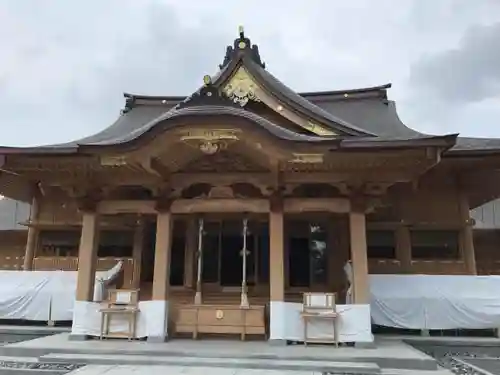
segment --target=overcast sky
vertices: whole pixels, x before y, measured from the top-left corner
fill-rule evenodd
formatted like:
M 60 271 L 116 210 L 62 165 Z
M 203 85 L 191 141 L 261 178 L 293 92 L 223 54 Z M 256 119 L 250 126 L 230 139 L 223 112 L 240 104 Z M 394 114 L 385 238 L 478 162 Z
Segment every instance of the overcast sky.
M 438 134 L 456 132 L 469 136 L 500 137 L 500 0 L 255 0 L 243 2 L 224 0 L 0 0 L 0 143 L 4 145 L 31 145 L 62 142 L 92 134 L 111 124 L 117 117 L 124 104 L 123 92 L 157 95 L 187 95 L 199 87 L 204 75 L 215 73 L 228 45 L 237 37 L 238 24 L 244 25 L 246 34 L 257 44 L 269 71 L 296 91 L 345 89 L 393 83 L 389 98 L 397 100 L 400 116 L 407 125 L 421 131 Z

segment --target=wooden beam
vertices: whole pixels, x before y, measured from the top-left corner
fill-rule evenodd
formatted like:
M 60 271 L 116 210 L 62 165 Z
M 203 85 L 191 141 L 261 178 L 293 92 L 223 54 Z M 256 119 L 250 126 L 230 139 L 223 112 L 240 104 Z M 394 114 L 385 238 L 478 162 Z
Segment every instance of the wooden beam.
M 126 213 L 151 214 L 156 214 L 156 201 L 152 200 L 105 200 L 97 203 L 97 212 L 104 215 Z
M 346 213 L 350 212 L 351 208 L 350 202 L 348 198 L 286 198 L 284 201 L 284 211 L 287 213 L 316 212 L 323 212 Z
M 265 199 L 180 199 L 173 201 L 171 209 L 173 213 L 183 214 L 200 212 L 201 213 L 237 212 L 265 213 L 269 212 L 269 201 Z
M 242 212 L 267 213 L 270 209 L 270 204 L 268 199 L 237 199 L 176 199 L 171 202 L 171 209 L 172 213 L 181 214 L 191 213 Z M 351 208 L 349 198 L 286 198 L 284 201 L 284 211 L 288 213 L 313 212 L 324 212 L 347 213 Z M 97 203 L 97 211 L 101 214 L 106 215 L 124 213 L 153 214 L 157 214 L 157 201 L 153 200 L 105 200 Z

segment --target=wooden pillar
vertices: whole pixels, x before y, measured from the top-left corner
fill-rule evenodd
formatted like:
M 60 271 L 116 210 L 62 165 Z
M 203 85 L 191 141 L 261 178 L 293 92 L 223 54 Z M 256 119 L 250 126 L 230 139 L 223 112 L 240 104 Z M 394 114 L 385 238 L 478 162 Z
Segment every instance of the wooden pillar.
M 367 254 L 366 229 L 365 212 L 350 211 L 349 216 L 350 244 L 351 248 L 351 256 L 353 272 L 353 284 L 354 304 L 368 304 L 370 292 L 369 289 L 368 263 Z
M 477 270 L 476 265 L 474 244 L 473 235 L 473 222 L 470 216 L 470 209 L 468 199 L 465 194 L 460 194 L 459 201 L 459 209 L 461 220 L 462 230 L 461 228 L 460 238 L 462 253 L 462 257 L 464 261 L 466 269 L 468 274 L 475 275 L 477 274 Z
M 395 235 L 396 243 L 396 257 L 400 264 L 401 269 L 402 273 L 411 273 L 411 262 L 412 258 L 411 251 L 411 239 L 410 228 L 406 225 L 401 225 L 397 227 Z
M 284 244 L 285 246 L 283 201 L 278 197 L 271 198 L 271 207 L 269 219 L 269 241 L 270 239 L 269 260 L 270 268 L 269 272 L 270 300 L 270 327 L 269 342 L 282 345 L 286 343 L 286 318 L 285 287 Z
M 154 269 L 152 293 L 152 300 L 164 301 L 168 301 L 170 274 L 170 259 L 172 228 L 172 219 L 170 211 L 162 211 L 157 213 L 156 241 L 155 246 Z
M 96 212 L 84 211 L 82 219 L 82 228 L 79 247 L 76 298 L 77 301 L 93 301 L 98 246 L 99 244 L 99 218 Z
M 284 267 L 284 218 L 282 205 L 276 207 L 272 207 L 270 214 L 269 232 L 270 244 L 270 275 L 269 279 L 270 289 L 270 301 L 273 302 L 275 301 L 284 302 L 285 283 L 284 274 L 285 276 Z
M 132 288 L 136 289 L 140 288 L 141 278 L 142 261 L 142 257 L 144 238 L 144 221 L 140 218 L 137 225 L 135 229 L 133 241 L 133 260 L 134 268 L 133 273 Z
M 327 274 L 328 286 L 329 290 L 334 291 L 338 291 L 339 279 L 342 275 L 338 273 L 339 265 L 339 261 L 338 256 L 340 253 L 338 247 L 338 232 L 339 232 L 337 223 L 333 218 L 329 218 L 327 228 Z M 340 268 L 343 266 L 342 264 Z
M 197 247 L 197 239 L 198 235 L 196 219 L 191 218 L 187 221 L 186 232 L 185 252 L 184 277 L 184 286 L 187 288 L 193 288 L 194 284 L 194 275 L 195 263 Z
M 337 303 L 343 300 L 343 296 L 346 285 L 346 277 L 344 267 L 349 258 L 349 247 L 347 235 L 347 226 L 344 220 L 340 220 L 332 217 L 329 221 L 328 240 L 327 248 L 328 252 L 328 279 L 330 291 L 337 293 L 338 298 Z
M 38 218 L 39 212 L 39 201 L 37 195 L 35 195 L 32 200 L 32 203 L 30 209 L 30 226 L 28 230 L 26 247 L 24 259 L 23 264 L 23 269 L 26 271 L 31 271 L 33 267 L 33 261 L 36 254 L 36 250 L 38 242 L 38 238 L 39 230 L 37 225 L 35 224 Z

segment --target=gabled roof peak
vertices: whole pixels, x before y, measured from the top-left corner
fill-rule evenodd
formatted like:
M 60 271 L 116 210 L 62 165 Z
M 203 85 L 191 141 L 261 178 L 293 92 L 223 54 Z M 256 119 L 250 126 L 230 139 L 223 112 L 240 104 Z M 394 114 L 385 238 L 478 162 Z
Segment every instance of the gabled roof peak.
M 204 85 L 197 91 L 175 106 L 174 107 L 175 110 L 181 109 L 189 107 L 204 105 L 218 106 L 225 107 L 231 107 L 242 108 L 235 101 L 230 99 L 225 95 L 215 86 L 213 84 L 210 76 L 206 75 L 204 78 Z
M 224 58 L 223 63 L 218 66 L 221 70 L 227 66 L 233 60 L 245 56 L 250 59 L 255 63 L 265 69 L 265 63 L 261 59 L 259 52 L 258 45 L 252 44 L 250 39 L 245 36 L 243 26 L 239 26 L 239 37 L 234 40 L 233 46 L 227 46 L 226 50 L 226 54 Z

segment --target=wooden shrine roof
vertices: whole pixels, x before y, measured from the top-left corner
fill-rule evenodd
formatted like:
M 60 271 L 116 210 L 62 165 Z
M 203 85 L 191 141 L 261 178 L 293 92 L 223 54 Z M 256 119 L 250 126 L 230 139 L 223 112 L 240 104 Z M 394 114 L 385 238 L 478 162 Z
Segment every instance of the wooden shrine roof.
M 204 86 L 188 97 L 178 96 L 152 96 L 125 94 L 126 106 L 115 123 L 96 134 L 72 142 L 30 148 L 0 147 L 0 154 L 25 153 L 75 153 L 86 147 L 116 147 L 136 140 L 146 133 L 175 126 L 175 120 L 187 117 L 231 116 L 253 123 L 262 127 L 272 135 L 288 141 L 333 144 L 335 149 L 346 148 L 382 148 L 417 146 L 436 146 L 444 148 L 446 155 L 478 153 L 495 153 L 500 151 L 500 139 L 457 138 L 457 134 L 441 135 L 431 135 L 418 132 L 406 126 L 399 118 L 394 101 L 388 100 L 387 92 L 391 84 L 360 89 L 319 92 L 297 93 L 286 86 L 269 72 L 262 61 L 258 49 L 240 29 L 240 34 L 232 46 L 227 47 L 223 63 L 215 76 L 209 77 Z M 292 113 L 297 114 L 314 126 L 319 126 L 322 134 L 305 129 L 302 134 L 274 123 L 269 119 L 247 108 L 244 104 L 234 106 L 237 96 L 228 97 L 226 90 L 228 82 L 243 68 L 267 95 Z M 217 96 L 227 96 L 217 101 L 204 99 L 199 95 L 203 90 L 207 90 L 207 85 L 217 90 Z

